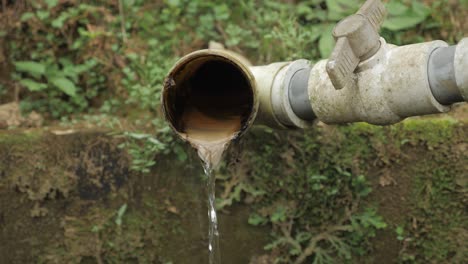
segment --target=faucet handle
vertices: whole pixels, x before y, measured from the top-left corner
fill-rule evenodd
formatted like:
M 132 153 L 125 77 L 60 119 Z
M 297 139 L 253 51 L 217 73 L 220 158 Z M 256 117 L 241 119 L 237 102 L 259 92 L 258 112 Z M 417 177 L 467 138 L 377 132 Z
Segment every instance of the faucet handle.
M 336 45 L 327 64 L 327 72 L 333 84 L 336 89 L 342 89 L 348 84 L 354 82 L 353 74 L 360 61 L 364 61 L 374 55 L 380 49 L 380 36 L 378 32 L 382 23 L 386 15 L 386 11 L 385 7 L 380 0 L 367 0 L 357 13 L 346 18 L 339 22 L 334 29 L 333 34 L 336 41 Z
M 387 12 L 385 7 L 381 1 L 379 0 L 367 0 L 363 5 L 358 11 L 357 14 L 360 15 L 365 16 L 369 21 L 376 32 L 378 32 L 385 19 Z

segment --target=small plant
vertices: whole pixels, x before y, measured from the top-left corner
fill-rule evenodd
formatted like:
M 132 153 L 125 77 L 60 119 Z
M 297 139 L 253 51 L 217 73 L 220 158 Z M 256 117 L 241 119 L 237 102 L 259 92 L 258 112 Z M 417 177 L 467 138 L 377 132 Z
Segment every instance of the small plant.
M 386 5 L 389 15 L 383 24 L 383 28 L 393 31 L 397 32 L 402 30 L 406 30 L 412 28 L 421 23 L 425 21 L 431 13 L 431 9 L 418 1 L 411 1 L 411 6 L 405 5 L 403 1 L 389 1 Z
M 119 148 L 126 149 L 130 156 L 132 161 L 131 166 L 132 170 L 143 173 L 149 173 L 151 169 L 156 163 L 156 159 L 158 155 L 164 155 L 175 154 L 177 159 L 180 161 L 184 161 L 187 159 L 187 155 L 185 151 L 182 147 L 179 141 L 176 141 L 169 127 L 164 127 L 159 129 L 153 134 L 134 132 L 124 132 L 121 136 L 125 137 L 125 141 L 119 145 Z M 153 124 L 156 128 L 160 127 L 162 121 L 159 119 L 154 119 Z
M 163 47 L 165 46 L 157 39 L 150 39 L 148 42 L 148 47 L 149 51 L 145 54 L 130 53 L 126 55 L 130 62 L 127 67 L 123 68 L 124 77 L 122 80 L 122 84 L 128 92 L 127 104 L 135 105 L 142 109 L 148 109 L 153 111 L 157 110 L 160 104 L 160 96 L 163 80 L 169 69 L 175 61 L 175 59 L 170 57 L 165 56 Z
M 112 25 L 110 13 L 104 8 L 84 3 L 73 5 L 68 5 L 63 2 L 54 0 L 32 1 L 23 13 L 15 28 L 10 29 L 7 37 L 13 41 L 8 41 L 9 59 L 15 67 L 11 78 L 25 88 L 27 92 L 23 92 L 21 100 L 23 109 L 27 111 L 34 110 L 49 114 L 51 118 L 56 118 L 87 110 L 91 106 L 90 102 L 105 90 L 106 76 L 99 74 L 108 62 L 102 59 L 104 56 L 98 52 L 104 40 L 112 43 L 113 33 L 105 31 L 102 26 L 107 23 L 108 26 Z M 109 52 L 103 49 L 102 53 Z
M 218 203 L 222 205 L 245 199 L 250 202 L 255 201 L 255 212 L 249 216 L 248 222 L 253 225 L 271 225 L 273 230 L 273 240 L 264 248 L 278 254 L 277 263 L 340 263 L 349 262 L 354 256 L 368 254 L 370 246 L 370 239 L 376 236 L 377 230 L 384 229 L 387 225 L 374 207 L 367 206 L 363 208 L 360 201 L 368 196 L 371 191 L 370 184 L 363 175 L 354 175 L 348 168 L 344 167 L 343 156 L 337 165 L 327 159 L 324 164 L 315 156 L 324 154 L 320 144 L 316 144 L 317 136 L 312 130 L 309 138 L 303 139 L 306 147 L 296 148 L 285 141 L 278 145 L 277 138 L 285 138 L 289 135 L 276 135 L 277 131 L 261 134 L 264 143 L 241 159 L 247 164 L 238 164 L 242 168 L 249 168 L 248 177 L 243 178 L 236 173 L 242 173 L 244 169 L 234 169 L 229 176 L 220 176 L 217 181 L 226 188 Z M 272 165 L 270 160 L 281 160 L 280 165 Z M 356 142 L 350 145 L 362 145 L 362 143 Z M 273 149 L 271 142 L 276 142 Z M 298 140 L 294 135 L 288 134 Z
M 66 113 L 70 114 L 77 110 L 84 110 L 88 105 L 83 89 L 78 86 L 79 77 L 84 73 L 89 71 L 96 66 L 96 62 L 92 59 L 80 65 L 74 65 L 69 59 L 61 58 L 58 64 L 52 62 L 18 61 L 14 62 L 17 73 L 12 77 L 17 80 L 32 93 L 38 92 L 45 93 L 49 96 L 44 99 L 38 99 L 31 103 L 32 106 L 38 106 L 33 108 L 40 108 L 51 111 L 52 116 L 57 118 Z M 60 103 L 60 98 L 64 96 L 68 97 L 68 103 Z M 56 97 L 57 101 L 51 100 Z
M 402 241 L 405 239 L 405 232 L 403 227 L 401 226 L 397 226 L 397 229 L 396 227 L 395 231 L 397 235 L 397 240 Z
M 127 210 L 127 204 L 123 204 L 119 209 L 117 212 L 115 221 L 116 225 L 120 227 L 122 225 L 123 221 L 123 217 L 125 213 Z
M 125 132 L 124 135 L 127 139 L 125 143 L 120 144 L 119 147 L 126 149 L 132 158 L 132 162 L 131 169 L 143 173 L 150 173 L 150 168 L 156 164 L 155 157 L 157 154 L 166 151 L 166 144 L 165 144 L 149 134 L 144 134 L 128 132 Z

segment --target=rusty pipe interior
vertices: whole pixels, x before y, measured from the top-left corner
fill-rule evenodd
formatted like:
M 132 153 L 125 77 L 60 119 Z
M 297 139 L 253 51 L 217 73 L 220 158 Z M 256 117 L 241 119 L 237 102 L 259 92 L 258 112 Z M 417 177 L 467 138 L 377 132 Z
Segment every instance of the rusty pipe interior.
M 200 50 L 185 56 L 176 63 L 166 78 L 162 94 L 162 105 L 164 114 L 171 127 L 186 141 L 190 135 L 191 140 L 216 141 L 238 137 L 253 123 L 258 109 L 255 82 L 253 77 L 247 66 L 234 56 L 221 50 Z

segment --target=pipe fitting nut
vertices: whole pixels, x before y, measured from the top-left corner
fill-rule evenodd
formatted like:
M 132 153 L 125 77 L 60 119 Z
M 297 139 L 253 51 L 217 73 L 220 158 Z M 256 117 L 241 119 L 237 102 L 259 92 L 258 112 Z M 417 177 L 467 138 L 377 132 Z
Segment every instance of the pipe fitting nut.
M 275 115 L 282 124 L 287 127 L 302 128 L 306 128 L 310 126 L 311 122 L 298 117 L 291 104 L 290 91 L 293 87 L 291 86 L 293 78 L 297 72 L 304 70 L 310 72 L 310 62 L 306 60 L 302 59 L 291 62 L 276 75 L 272 88 L 272 93 L 271 98 L 273 107 L 273 111 Z M 308 103 L 310 105 L 307 94 L 308 79 L 302 83 L 304 86 L 304 98 Z

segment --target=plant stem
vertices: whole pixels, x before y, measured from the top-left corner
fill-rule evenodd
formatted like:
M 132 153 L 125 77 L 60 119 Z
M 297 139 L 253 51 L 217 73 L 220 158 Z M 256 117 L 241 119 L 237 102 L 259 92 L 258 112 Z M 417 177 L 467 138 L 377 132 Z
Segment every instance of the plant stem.
M 123 8 L 123 4 L 122 0 L 118 0 L 119 8 L 119 12 L 121 19 L 121 28 L 123 44 L 125 45 L 127 42 L 127 36 L 125 26 L 125 17 Z

